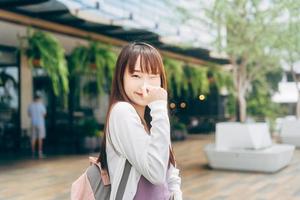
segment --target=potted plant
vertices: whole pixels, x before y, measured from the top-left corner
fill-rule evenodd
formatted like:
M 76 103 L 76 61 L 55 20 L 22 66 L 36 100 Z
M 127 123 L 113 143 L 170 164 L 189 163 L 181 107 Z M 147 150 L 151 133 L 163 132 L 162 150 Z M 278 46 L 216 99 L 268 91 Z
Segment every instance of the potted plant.
M 89 46 L 79 46 L 74 49 L 70 56 L 69 69 L 72 76 L 78 76 L 83 74 L 87 76 L 92 80 L 96 79 L 97 87 L 95 87 L 97 93 L 100 94 L 109 88 L 111 83 L 115 64 L 117 56 L 110 46 L 103 44 L 99 42 L 91 41 Z M 95 90 L 92 90 L 94 95 Z
M 28 46 L 26 52 L 30 66 L 38 66 L 43 68 L 47 73 L 51 80 L 54 93 L 57 96 L 61 94 L 67 94 L 69 90 L 68 83 L 68 70 L 64 53 L 64 49 L 57 39 L 53 35 L 49 33 L 38 30 L 30 31 L 29 29 L 27 38 Z
M 98 122 L 93 118 L 88 118 L 84 120 L 83 120 L 81 124 L 81 128 L 83 139 L 83 148 L 89 152 L 93 152 L 98 149 L 99 149 L 101 141 L 101 136 L 102 138 L 103 133 L 99 128 Z
M 90 60 L 89 71 L 96 75 L 97 85 L 97 89 L 99 94 L 103 93 L 107 88 L 110 88 L 110 84 L 112 79 L 115 64 L 117 57 L 116 55 L 110 46 L 102 44 L 103 43 L 97 42 L 91 42 L 90 45 L 89 49 L 90 53 Z
M 180 120 L 176 117 L 174 116 L 172 117 L 171 118 L 171 140 L 175 141 L 184 140 L 186 138 L 187 134 L 187 128 L 185 124 L 181 122 L 178 121 Z
M 99 94 L 100 96 L 102 91 L 106 91 L 110 86 L 112 79 L 116 57 L 117 57 L 115 53 L 110 46 L 105 45 L 98 42 L 90 41 L 89 46 L 80 45 L 73 49 L 72 53 L 68 58 L 68 67 L 70 75 L 69 78 L 70 85 L 69 104 L 69 115 L 71 127 L 74 125 L 74 121 L 73 112 L 77 104 L 80 106 L 79 100 L 80 101 L 81 94 L 88 97 L 89 101 L 97 104 L 96 107 L 98 107 L 98 103 L 97 98 Z M 87 80 L 89 81 L 85 82 L 81 88 L 81 82 Z

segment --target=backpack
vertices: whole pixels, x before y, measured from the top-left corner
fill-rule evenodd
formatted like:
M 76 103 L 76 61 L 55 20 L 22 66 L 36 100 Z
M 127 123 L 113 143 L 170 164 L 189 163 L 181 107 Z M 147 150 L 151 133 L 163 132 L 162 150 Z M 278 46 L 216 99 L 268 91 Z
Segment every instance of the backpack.
M 97 157 L 89 157 L 90 165 L 82 175 L 72 183 L 71 192 L 71 200 L 109 200 L 111 191 L 111 186 L 108 171 L 101 168 L 100 162 L 97 162 Z M 116 196 L 116 200 L 122 200 L 125 189 L 127 182 L 128 177 L 131 169 L 131 164 L 126 159 L 126 162 L 122 177 L 118 188 Z

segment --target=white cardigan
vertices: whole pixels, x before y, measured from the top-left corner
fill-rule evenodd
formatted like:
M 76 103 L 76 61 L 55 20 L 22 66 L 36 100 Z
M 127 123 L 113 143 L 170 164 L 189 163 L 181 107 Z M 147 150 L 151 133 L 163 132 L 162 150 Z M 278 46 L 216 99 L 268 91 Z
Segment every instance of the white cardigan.
M 152 121 L 151 124 L 150 135 L 146 132 L 140 118 L 132 105 L 126 102 L 119 102 L 115 104 L 110 112 L 106 147 L 108 167 L 111 184 L 111 193 L 110 200 L 115 200 L 117 191 L 125 165 L 126 159 L 130 162 L 132 166 L 126 186 L 123 198 L 125 200 L 129 200 L 133 199 L 136 193 L 138 183 L 142 175 L 152 183 L 155 184 L 162 184 L 167 181 L 169 190 L 174 197 L 175 200 L 182 200 L 182 193 L 180 188 L 181 180 L 179 176 L 179 170 L 171 165 L 168 169 L 169 158 L 170 136 L 170 126 L 167 109 L 167 101 L 161 100 L 152 102 L 148 105 L 151 110 Z

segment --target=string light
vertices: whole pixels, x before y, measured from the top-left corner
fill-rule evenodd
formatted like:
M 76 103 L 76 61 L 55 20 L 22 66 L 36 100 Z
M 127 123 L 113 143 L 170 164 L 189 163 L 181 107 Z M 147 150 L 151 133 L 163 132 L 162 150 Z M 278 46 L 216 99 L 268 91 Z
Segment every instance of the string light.
M 181 102 L 180 105 L 180 107 L 184 109 L 185 107 L 186 109 L 186 103 L 185 102 Z
M 170 103 L 170 105 L 169 105 L 171 109 L 172 109 L 176 108 L 176 104 L 174 103 Z
M 206 95 L 199 95 L 199 99 L 200 101 L 204 101 L 206 97 L 204 96 Z

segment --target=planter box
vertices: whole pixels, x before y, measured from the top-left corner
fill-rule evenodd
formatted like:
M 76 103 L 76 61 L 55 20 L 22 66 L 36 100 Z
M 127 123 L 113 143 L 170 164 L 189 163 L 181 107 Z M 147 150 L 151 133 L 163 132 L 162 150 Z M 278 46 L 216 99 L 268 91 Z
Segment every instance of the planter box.
M 216 123 L 216 150 L 241 149 L 260 149 L 270 147 L 272 143 L 269 132 L 267 123 L 250 123 L 228 122 Z
M 244 149 L 236 150 L 225 150 L 221 151 L 217 150 L 214 144 L 208 144 L 204 150 L 206 154 L 210 166 L 215 169 L 239 170 L 244 171 L 251 171 L 266 172 L 270 173 L 275 172 L 283 168 L 288 165 L 292 158 L 295 146 L 291 145 L 274 145 L 268 148 L 257 150 L 248 150 Z
M 288 165 L 292 158 L 295 147 L 291 145 L 272 144 L 272 143 L 267 124 L 265 123 L 254 123 L 244 124 L 236 122 L 230 123 L 225 122 L 223 123 L 218 123 L 216 129 L 216 144 L 209 144 L 205 146 L 204 150 L 206 154 L 209 164 L 212 168 L 219 169 L 267 172 L 275 172 Z
M 282 122 L 282 126 L 280 134 L 280 138 L 282 143 L 291 144 L 297 146 L 295 147 L 300 147 L 300 120 L 285 120 Z

